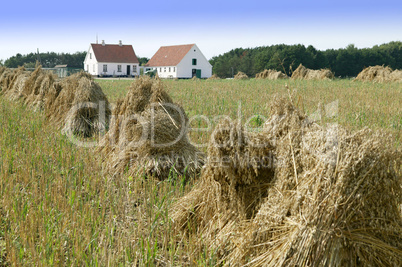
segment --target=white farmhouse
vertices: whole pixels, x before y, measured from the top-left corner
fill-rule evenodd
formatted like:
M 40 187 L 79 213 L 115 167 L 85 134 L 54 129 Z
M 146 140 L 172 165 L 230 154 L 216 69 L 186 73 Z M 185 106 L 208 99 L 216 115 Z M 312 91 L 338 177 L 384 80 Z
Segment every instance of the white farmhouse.
M 197 46 L 196 44 L 187 44 L 189 45 L 162 46 L 149 61 L 145 66 L 148 69 L 152 68 L 157 70 L 158 76 L 161 78 L 190 78 L 194 77 L 201 78 L 209 78 L 212 74 L 212 66 Z
M 139 61 L 133 49 L 132 45 L 123 45 L 121 41 L 119 41 L 119 44 L 106 44 L 103 40 L 101 44 L 91 44 L 88 50 L 86 57 L 84 61 L 84 69 L 92 75 L 101 76 L 135 76 L 139 75 Z

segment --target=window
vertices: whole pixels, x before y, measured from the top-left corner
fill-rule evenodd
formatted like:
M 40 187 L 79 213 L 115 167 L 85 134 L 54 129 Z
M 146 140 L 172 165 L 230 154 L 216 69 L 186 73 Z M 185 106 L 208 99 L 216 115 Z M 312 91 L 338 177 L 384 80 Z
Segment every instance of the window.
M 169 67 L 169 72 L 171 72 L 171 67 Z
M 192 65 L 197 65 L 197 59 L 193 58 L 192 61 Z
M 107 65 L 105 63 L 103 66 L 103 72 L 107 72 Z
M 162 72 L 162 68 L 160 68 L 160 72 Z
M 166 66 L 164 69 L 164 72 L 166 72 Z
M 133 72 L 136 73 L 137 71 L 137 65 L 133 65 Z
M 117 65 L 117 72 L 121 72 L 122 70 L 122 65 Z
M 173 67 L 173 72 L 175 72 L 175 67 Z

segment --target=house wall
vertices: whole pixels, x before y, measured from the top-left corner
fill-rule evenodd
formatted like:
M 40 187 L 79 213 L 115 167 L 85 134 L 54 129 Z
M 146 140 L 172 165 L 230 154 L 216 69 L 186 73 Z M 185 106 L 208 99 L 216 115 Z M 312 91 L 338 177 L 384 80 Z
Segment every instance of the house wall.
M 96 58 L 93 52 L 92 46 L 90 46 L 84 61 L 84 70 L 88 72 L 89 74 L 97 76 L 100 75 L 109 75 L 113 76 L 114 75 L 118 76 L 123 75 L 127 75 L 127 65 L 130 65 L 130 75 L 139 75 L 140 73 L 139 63 L 119 63 L 101 62 L 97 62 Z M 103 72 L 103 65 L 107 64 L 107 72 Z M 118 65 L 121 65 L 121 72 L 118 72 Z M 136 66 L 136 72 L 134 72 L 134 66 Z
M 116 63 L 104 62 L 100 62 L 97 64 L 96 71 L 97 73 L 93 75 L 117 75 L 115 76 L 127 75 L 127 65 L 130 65 L 130 75 L 139 75 L 140 71 L 138 63 Z M 103 65 L 107 65 L 107 72 L 103 72 Z M 121 65 L 121 72 L 118 72 L 118 65 Z M 136 66 L 136 72 L 132 71 L 134 70 L 133 66 Z
M 175 66 L 164 66 L 162 67 L 156 67 L 157 69 L 158 76 L 161 78 L 176 78 L 177 76 L 177 67 Z
M 191 49 L 184 57 L 181 62 L 177 65 L 177 77 L 180 78 L 192 78 L 192 69 L 201 69 L 201 78 L 208 78 L 212 76 L 212 66 L 205 57 L 200 50 L 195 44 Z M 192 65 L 192 60 L 193 58 L 197 59 L 197 65 Z
M 91 45 L 90 45 L 84 61 L 84 70 L 92 75 L 98 75 L 99 72 L 98 71 L 97 61 L 95 56 Z M 94 71 L 94 67 L 95 65 L 95 69 Z

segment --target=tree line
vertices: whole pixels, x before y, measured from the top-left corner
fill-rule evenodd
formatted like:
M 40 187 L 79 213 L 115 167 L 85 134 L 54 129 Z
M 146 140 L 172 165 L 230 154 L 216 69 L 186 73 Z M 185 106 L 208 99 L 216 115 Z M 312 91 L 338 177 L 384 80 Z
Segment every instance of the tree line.
M 381 65 L 389 66 L 393 69 L 402 69 L 402 42 L 398 41 L 388 43 L 374 46 L 371 48 L 357 48 L 352 44 L 340 49 L 330 49 L 323 51 L 318 50 L 311 46 L 306 47 L 300 44 L 296 45 L 287 45 L 283 44 L 251 48 L 237 48 L 218 56 L 212 58 L 210 61 L 213 67 L 213 73 L 223 78 L 231 77 L 239 71 L 246 73 L 249 77 L 253 77 L 258 73 L 266 69 L 273 69 L 281 71 L 290 76 L 293 71 L 301 64 L 308 68 L 315 69 L 327 68 L 334 72 L 336 76 L 347 77 L 354 77 L 363 69 L 368 66 Z
M 4 61 L 4 66 L 11 68 L 16 68 L 20 66 L 25 66 L 26 68 L 30 68 L 35 67 L 36 62 L 39 61 L 43 68 L 52 68 L 58 65 L 66 64 L 70 67 L 79 68 L 83 68 L 83 62 L 86 56 L 86 52 L 77 52 L 73 54 L 63 53 L 48 52 L 46 53 L 32 53 L 24 55 L 19 54 L 19 53 L 11 57 Z
M 77 68 L 83 68 L 83 64 L 87 52 L 77 52 L 72 54 L 66 53 L 62 53 L 48 52 L 46 53 L 32 53 L 24 55 L 18 54 L 7 59 L 3 64 L 0 60 L 0 65 L 2 64 L 9 68 L 16 68 L 20 66 L 24 66 L 27 68 L 34 68 L 38 60 L 43 68 L 52 68 L 58 65 L 68 65 L 68 67 Z M 138 57 L 140 65 L 145 65 L 149 59 L 145 57 Z
M 290 76 L 293 71 L 301 64 L 308 68 L 315 69 L 327 68 L 334 72 L 336 76 L 347 77 L 354 77 L 363 69 L 368 66 L 381 65 L 389 66 L 393 69 L 402 69 L 402 41 L 394 41 L 385 44 L 373 46 L 372 48 L 365 48 L 359 49 L 352 44 L 340 49 L 328 49 L 324 51 L 320 51 L 310 45 L 307 47 L 301 44 L 295 45 L 287 45 L 283 44 L 250 48 L 237 48 L 218 56 L 214 57 L 209 61 L 213 67 L 213 73 L 223 78 L 233 77 L 239 71 L 246 73 L 249 77 L 253 77 L 258 73 L 266 69 L 273 69 L 281 71 Z M 87 52 L 77 52 L 73 54 L 63 53 L 48 52 L 39 54 L 33 53 L 25 55 L 18 54 L 0 63 L 9 68 L 15 68 L 19 66 L 34 67 L 38 59 L 44 68 L 51 68 L 57 65 L 66 64 L 70 67 L 83 68 L 83 62 Z M 149 59 L 145 57 L 138 57 L 140 65 L 145 65 Z

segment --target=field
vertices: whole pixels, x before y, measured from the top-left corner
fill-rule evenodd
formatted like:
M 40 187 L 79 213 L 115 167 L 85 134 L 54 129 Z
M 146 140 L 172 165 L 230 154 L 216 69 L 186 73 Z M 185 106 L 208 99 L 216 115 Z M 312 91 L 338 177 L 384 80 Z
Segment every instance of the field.
M 172 266 L 189 265 L 214 266 L 219 258 L 215 251 L 205 248 L 204 240 L 197 238 L 178 238 L 178 233 L 172 230 L 169 209 L 176 200 L 190 191 L 195 181 L 185 182 L 181 176 L 164 181 L 131 176 L 113 179 L 104 174 L 101 157 L 90 149 L 75 146 L 53 126 L 47 122 L 42 112 L 34 112 L 20 103 L 11 102 L 0 95 L 0 266 L 15 265 L 35 266 L 39 265 L 118 266 L 132 265 L 149 266 Z M 401 150 L 402 134 L 402 87 L 400 83 L 385 84 L 354 82 L 350 80 L 318 81 L 300 81 L 284 80 L 272 81 L 251 79 L 239 81 L 231 80 L 164 80 L 167 91 L 174 101 L 183 106 L 195 130 L 190 133 L 191 140 L 204 151 L 212 131 L 224 115 L 234 120 L 240 119 L 256 132 L 270 114 L 270 102 L 274 94 L 292 96 L 295 105 L 314 117 L 319 124 L 336 123 L 355 130 L 367 127 L 376 130 L 383 130 L 393 135 L 393 143 L 388 145 Z M 115 103 L 117 99 L 125 96 L 132 80 L 104 80 L 98 79 L 99 83 L 111 103 Z
M 320 106 L 324 109 L 327 104 L 337 104 L 338 112 L 336 117 L 331 119 L 322 114 L 322 123 L 335 122 L 354 130 L 366 127 L 373 129 L 383 129 L 395 135 L 395 145 L 400 147 L 402 139 L 402 113 L 400 100 L 402 95 L 402 87 L 400 83 L 390 83 L 386 84 L 354 82 L 350 80 L 343 79 L 331 81 L 281 80 L 271 81 L 250 79 L 251 80 L 178 80 L 166 80 L 165 84 L 168 92 L 174 100 L 183 106 L 189 118 L 193 118 L 192 126 L 201 128 L 208 127 L 207 122 L 211 123 L 208 131 L 200 133 L 194 133 L 193 141 L 202 145 L 208 138 L 220 116 L 228 116 L 233 120 L 237 120 L 240 108 L 242 121 L 253 127 L 257 116 L 270 117 L 270 108 L 269 104 L 274 94 L 287 96 L 295 90 L 296 94 L 295 104 L 308 115 L 317 114 Z M 126 80 L 97 80 L 112 103 L 120 97 L 124 97 L 132 81 Z M 199 117 L 199 115 L 207 116 L 208 121 Z

